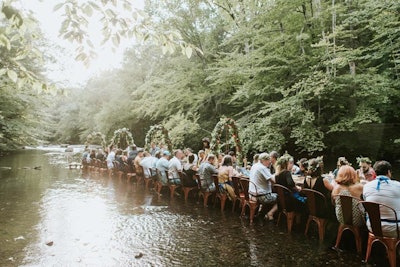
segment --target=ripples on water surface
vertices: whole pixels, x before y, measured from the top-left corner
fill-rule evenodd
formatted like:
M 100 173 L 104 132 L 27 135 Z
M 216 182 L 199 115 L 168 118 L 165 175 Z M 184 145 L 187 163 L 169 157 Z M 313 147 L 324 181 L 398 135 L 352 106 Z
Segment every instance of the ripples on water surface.
M 159 201 L 153 192 L 145 193 L 141 186 L 129 185 L 114 178 L 82 176 L 79 170 L 70 170 L 66 168 L 65 154 L 59 152 L 24 151 L 0 160 L 0 166 L 12 166 L 12 170 L 0 170 L 0 200 L 2 204 L 0 211 L 0 266 L 207 266 L 351 266 L 359 266 L 361 259 L 352 252 L 340 256 L 335 252 L 327 249 L 332 239 L 319 246 L 315 232 L 311 238 L 305 238 L 300 229 L 291 235 L 287 234 L 283 222 L 281 228 L 271 224 L 256 223 L 249 227 L 247 220 L 240 220 L 238 212 L 232 213 L 228 207 L 223 214 L 218 208 L 204 208 L 192 199 L 185 205 L 180 197 L 171 203 L 165 195 Z M 41 170 L 17 169 L 26 166 L 42 166 Z

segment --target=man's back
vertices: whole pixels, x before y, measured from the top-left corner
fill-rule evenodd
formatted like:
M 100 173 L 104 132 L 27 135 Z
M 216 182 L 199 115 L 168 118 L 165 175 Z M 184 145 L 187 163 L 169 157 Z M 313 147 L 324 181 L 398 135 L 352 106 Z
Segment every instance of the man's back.
M 208 162 L 205 162 L 200 165 L 198 173 L 199 173 L 201 180 L 202 186 L 203 188 L 210 184 L 211 183 L 213 183 L 213 180 L 212 175 L 218 173 L 216 169 L 213 165 Z
M 364 200 L 372 202 L 376 202 L 387 205 L 395 210 L 397 215 L 397 222 L 393 211 L 383 206 L 382 205 L 380 209 L 382 229 L 384 236 L 393 237 L 397 237 L 397 229 L 396 224 L 398 224 L 400 219 L 400 182 L 392 180 L 387 176 L 383 175 L 379 175 L 376 179 L 372 181 L 365 184 L 363 190 L 363 196 Z M 370 222 L 367 219 L 367 227 L 371 230 Z
M 393 180 L 385 180 L 387 179 L 382 180 L 380 176 L 378 178 L 372 181 L 365 184 L 363 191 L 363 196 L 366 201 L 376 202 L 384 204 L 391 207 L 397 211 L 400 220 L 400 182 Z M 390 216 L 393 216 L 391 211 L 390 214 L 389 212 Z M 379 183 L 379 190 L 378 188 Z M 380 215 L 384 216 L 383 214 Z
M 257 194 L 259 195 L 269 193 L 272 191 L 270 179 L 272 176 L 268 168 L 261 163 L 259 162 L 254 165 L 251 169 L 250 174 L 250 181 L 253 183 L 250 183 L 249 188 L 249 192 L 253 194 Z

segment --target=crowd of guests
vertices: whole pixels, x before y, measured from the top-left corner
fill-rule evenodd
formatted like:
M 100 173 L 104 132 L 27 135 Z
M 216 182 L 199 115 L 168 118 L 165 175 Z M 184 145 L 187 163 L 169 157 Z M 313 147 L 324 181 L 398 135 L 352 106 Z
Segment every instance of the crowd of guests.
M 372 161 L 367 157 L 357 158 L 358 168 L 354 168 L 345 157 L 339 157 L 337 161 L 337 168 L 327 174 L 324 173 L 323 158 L 300 159 L 295 163 L 294 158 L 287 153 L 281 156 L 275 151 L 254 155 L 252 164 L 247 164 L 243 167 L 238 166 L 234 150 L 226 154 L 215 155 L 211 153 L 209 138 L 203 138 L 203 148 L 196 154 L 189 148 L 176 150 L 172 152 L 153 143 L 149 151 L 133 146 L 123 150 L 110 147 L 108 151 L 99 150 L 87 151 L 83 154 L 83 159 L 89 162 L 95 158 L 107 161 L 107 168 L 111 170 L 120 166 L 128 166 L 131 170 L 136 172 L 143 171 L 143 175 L 148 178 L 158 179 L 163 185 L 174 183 L 190 187 L 199 186 L 204 190 L 212 192 L 218 190 L 226 193 L 229 198 L 233 199 L 235 194 L 232 184 L 232 177 L 237 176 L 248 177 L 250 181 L 249 188 L 249 198 L 268 208 L 262 216 L 269 221 L 274 220 L 275 214 L 278 209 L 277 202 L 278 195 L 273 191 L 273 184 L 280 184 L 291 190 L 292 208 L 300 212 L 306 212 L 305 204 L 306 199 L 301 193 L 303 188 L 313 189 L 323 194 L 328 201 L 329 205 L 325 216 L 336 219 L 343 224 L 343 217 L 341 210 L 340 195 L 352 196 L 356 199 L 377 202 L 390 206 L 400 214 L 400 183 L 392 179 L 392 167 L 390 163 L 384 160 L 375 162 L 372 168 Z M 383 233 L 388 236 L 397 236 L 397 221 L 389 211 L 382 208 L 382 217 Z M 363 214 L 358 207 L 357 202 L 353 202 L 353 223 L 361 226 L 364 222 Z M 213 175 L 218 175 L 218 189 L 215 185 Z M 185 173 L 184 180 L 181 180 L 180 171 Z M 200 185 L 197 184 L 196 174 L 200 177 Z M 366 225 L 370 227 L 368 220 Z M 115 162 L 120 162 L 116 166 Z
M 353 202 L 353 224 L 361 227 L 364 223 L 364 214 L 358 204 L 358 200 L 364 200 L 384 204 L 394 209 L 397 214 L 397 218 L 393 211 L 381 206 L 381 216 L 383 235 L 391 237 L 397 237 L 397 225 L 400 221 L 400 182 L 392 179 L 392 167 L 390 163 L 383 160 L 375 162 L 372 168 L 372 161 L 367 157 L 361 157 L 356 160 L 360 168 L 354 169 L 345 157 L 340 157 L 337 162 L 337 168 L 332 173 L 326 174 L 323 173 L 323 163 L 322 158 L 302 159 L 297 162 L 299 166 L 294 166 L 294 159 L 288 153 L 276 159 L 276 151 L 269 154 L 263 153 L 259 155 L 259 163 L 252 166 L 250 173 L 250 179 L 258 189 L 258 196 L 253 195 L 254 187 L 249 190 L 250 195 L 262 203 L 268 204 L 275 203 L 277 196 L 273 192 L 271 185 L 275 183 L 282 185 L 290 189 L 292 193 L 292 208 L 300 212 L 305 212 L 305 204 L 306 199 L 301 195 L 302 188 L 308 188 L 318 191 L 323 194 L 328 201 L 328 205 L 325 216 L 329 218 L 337 219 L 340 223 L 344 223 L 339 195 L 345 195 L 354 197 Z M 272 209 L 266 214 L 266 220 L 272 220 L 277 208 L 275 204 Z M 300 184 L 296 184 L 292 177 L 296 175 L 304 176 L 304 182 Z M 371 230 L 370 222 L 367 217 L 366 225 Z M 271 163 L 275 160 L 275 164 Z

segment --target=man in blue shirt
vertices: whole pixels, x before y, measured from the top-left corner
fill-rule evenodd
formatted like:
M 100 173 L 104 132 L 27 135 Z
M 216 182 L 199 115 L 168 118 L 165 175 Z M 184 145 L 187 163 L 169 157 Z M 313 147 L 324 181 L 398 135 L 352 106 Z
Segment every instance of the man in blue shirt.
M 201 185 L 202 188 L 209 192 L 212 192 L 216 190 L 213 177 L 213 174 L 218 174 L 218 171 L 213 164 L 215 160 L 215 156 L 212 154 L 208 154 L 207 160 L 200 165 L 198 172 L 200 177 Z
M 166 174 L 166 170 L 167 172 L 169 168 L 169 159 L 171 155 L 171 153 L 167 150 L 166 149 L 163 153 L 163 156 L 157 161 L 156 165 L 156 169 L 160 172 L 161 176 L 160 178 L 163 185 L 167 185 L 168 183 L 168 178 Z

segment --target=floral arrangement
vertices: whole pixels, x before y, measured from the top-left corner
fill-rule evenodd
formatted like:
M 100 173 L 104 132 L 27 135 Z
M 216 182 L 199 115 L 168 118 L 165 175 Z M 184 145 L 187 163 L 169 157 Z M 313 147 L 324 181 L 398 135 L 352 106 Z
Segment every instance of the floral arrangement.
M 370 157 L 365 157 L 361 156 L 356 158 L 358 164 L 359 164 L 363 162 L 364 162 L 368 164 L 372 164 L 372 161 L 368 158 Z
M 96 141 L 100 139 L 100 143 L 103 148 L 104 149 L 105 149 L 107 145 L 106 144 L 105 135 L 100 132 L 97 132 L 93 131 L 93 132 L 89 134 L 86 138 L 86 139 L 85 145 L 95 144 L 95 140 Z
M 286 151 L 285 154 L 278 158 L 277 163 L 277 165 L 281 165 L 280 166 L 285 164 L 291 160 L 292 159 L 293 161 L 293 157 L 289 154 Z
M 349 165 L 351 165 L 345 157 L 339 157 L 337 163 L 338 166 Z
M 242 161 L 242 147 L 240 139 L 239 140 L 238 128 L 235 121 L 231 118 L 221 118 L 219 122 L 216 125 L 212 133 L 211 138 L 210 150 L 216 155 L 220 153 L 221 145 L 221 136 L 225 128 L 228 128 L 229 132 L 229 134 L 232 138 L 235 144 L 236 150 L 236 156 L 238 165 L 241 165 Z
M 322 172 L 323 164 L 323 156 L 318 156 L 320 157 L 309 159 L 307 162 L 307 170 L 311 172 L 312 173 L 316 172 L 318 169 L 319 168 L 320 168 Z
M 110 146 L 113 145 L 114 145 L 118 148 L 120 148 L 124 149 L 128 146 L 134 144 L 134 140 L 133 139 L 132 134 L 128 128 L 122 128 L 115 131 L 114 130 L 114 134 L 111 140 Z
M 152 141 L 156 138 L 157 133 L 161 133 L 162 140 L 158 140 L 156 141 L 161 141 L 167 145 L 169 151 L 172 152 L 173 148 L 170 136 L 168 130 L 162 125 L 155 125 L 151 126 L 145 137 L 145 148 L 148 150 L 150 150 L 150 145 Z

